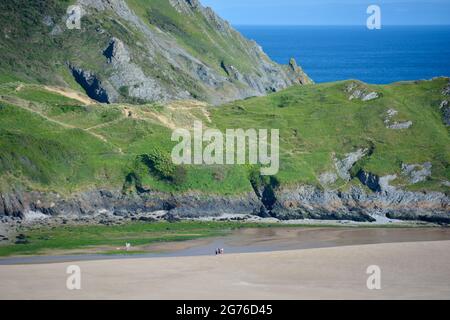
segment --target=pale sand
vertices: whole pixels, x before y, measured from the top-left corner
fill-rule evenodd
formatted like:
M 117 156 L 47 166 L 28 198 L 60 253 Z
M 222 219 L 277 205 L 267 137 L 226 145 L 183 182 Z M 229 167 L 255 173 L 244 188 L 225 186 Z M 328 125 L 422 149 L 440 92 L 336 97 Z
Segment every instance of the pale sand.
M 58 264 L 0 266 L 0 299 L 7 299 L 401 299 L 450 299 L 450 241 L 394 243 L 289 251 L 211 256 L 88 261 L 76 263 L 56 263 Z M 72 264 L 80 265 L 82 272 L 82 289 L 78 291 L 70 291 L 66 289 L 66 267 Z M 368 290 L 366 286 L 367 277 L 366 270 L 369 265 L 378 265 L 381 269 L 381 290 Z

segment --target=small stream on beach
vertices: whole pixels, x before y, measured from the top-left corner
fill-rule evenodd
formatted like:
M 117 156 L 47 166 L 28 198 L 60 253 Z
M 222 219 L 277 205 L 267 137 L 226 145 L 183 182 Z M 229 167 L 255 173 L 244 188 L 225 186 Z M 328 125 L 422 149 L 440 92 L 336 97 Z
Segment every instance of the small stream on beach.
M 125 259 L 171 257 L 214 255 L 217 248 L 223 248 L 225 254 L 234 253 L 247 253 L 332 247 L 355 245 L 403 242 L 437 241 L 450 240 L 450 228 L 315 228 L 287 227 L 285 228 L 268 228 L 242 229 L 234 231 L 227 236 L 192 240 L 180 242 L 173 242 L 153 244 L 143 247 L 145 253 L 121 255 L 101 254 L 82 254 L 8 257 L 0 259 L 0 265 L 53 263 L 77 261 L 115 259 Z

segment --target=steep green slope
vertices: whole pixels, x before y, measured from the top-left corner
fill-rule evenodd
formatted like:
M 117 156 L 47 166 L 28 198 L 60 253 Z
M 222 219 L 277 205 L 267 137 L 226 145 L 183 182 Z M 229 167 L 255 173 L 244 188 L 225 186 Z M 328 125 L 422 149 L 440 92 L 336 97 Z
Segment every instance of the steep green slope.
M 17 79 L 21 79 L 28 82 L 34 81 L 39 82 L 56 82 L 63 83 L 63 79 L 57 75 L 56 78 L 54 74 L 61 66 L 60 63 L 56 58 L 59 54 L 64 55 L 64 51 L 58 52 L 61 48 L 61 41 L 48 37 L 48 27 L 41 22 L 45 15 L 63 15 L 67 7 L 71 1 L 57 1 L 53 0 L 47 1 L 27 1 L 15 0 L 13 1 L 2 1 L 0 4 L 0 28 L 2 35 L 0 42 L 0 69 L 1 71 L 0 82 L 5 82 Z M 66 75 L 69 79 L 69 74 L 67 71 Z
M 175 143 L 170 141 L 172 129 L 178 127 L 191 128 L 194 120 L 200 120 L 207 126 L 224 130 L 228 128 L 280 128 L 280 172 L 274 179 L 282 186 L 305 184 L 343 190 L 360 182 L 357 176 L 359 170 L 379 176 L 398 175 L 390 184 L 411 190 L 432 190 L 448 192 L 450 176 L 450 140 L 448 128 L 444 124 L 439 106 L 444 97 L 442 91 L 449 79 L 442 79 L 377 86 L 370 86 L 354 81 L 349 81 L 309 86 L 297 86 L 268 96 L 234 102 L 219 108 L 192 101 L 180 102 L 176 104 L 115 105 L 105 108 L 100 105 L 84 105 L 79 102 L 48 91 L 39 86 L 14 83 L 3 84 L 0 88 L 0 172 L 3 190 L 22 185 L 37 190 L 53 190 L 64 193 L 95 187 L 122 188 L 126 191 L 132 191 L 136 188 L 178 192 L 196 190 L 208 193 L 234 194 L 252 190 L 255 169 L 248 166 L 174 166 L 170 160 L 170 152 Z M 329 186 L 319 178 L 325 172 L 336 173 L 336 159 L 342 159 L 359 149 L 366 149 L 368 153 L 352 166 L 350 182 L 338 177 Z M 428 162 L 432 164 L 431 173 L 417 183 L 411 183 L 403 165 L 423 164 Z M 349 100 L 348 87 L 354 84 L 370 92 L 378 92 L 379 98 L 368 101 L 357 99 Z M 401 123 L 412 121 L 410 128 L 396 130 L 388 127 L 392 123 Z M 388 110 L 395 110 L 396 114 L 389 118 Z
M 113 1 L 99 0 L 7 0 L 0 3 L 0 65 L 0 82 L 19 80 L 26 82 L 64 86 L 87 92 L 89 96 L 101 102 L 124 102 L 138 103 L 193 98 L 217 104 L 251 96 L 257 96 L 282 89 L 294 84 L 312 82 L 293 61 L 289 65 L 281 66 L 271 61 L 257 44 L 244 38 L 209 8 L 205 8 L 196 0 L 117 0 Z M 81 11 L 81 29 L 68 29 L 65 22 L 70 18 L 66 11 L 70 5 L 77 5 Z
M 120 155 L 112 145 L 66 122 L 59 122 L 57 116 L 53 116 L 56 110 L 63 112 L 77 108 L 76 112 L 87 110 L 75 105 L 74 101 L 55 95 L 48 94 L 30 88 L 16 95 L 31 100 L 12 99 L 10 103 L 4 100 L 0 104 L 0 111 L 2 115 L 0 119 L 0 170 L 2 174 L 1 181 L 3 188 L 23 184 L 25 178 L 27 187 L 39 189 L 54 189 L 63 185 L 65 190 L 70 192 L 95 180 L 107 179 L 113 182 L 120 183 L 123 175 Z M 41 108 L 49 110 L 49 118 L 39 112 Z M 41 105 L 43 97 L 46 105 Z M 114 111 L 109 109 L 109 113 Z
M 334 170 L 333 158 L 342 158 L 347 154 L 362 148 L 370 149 L 372 153 L 359 163 L 362 169 L 380 176 L 397 174 L 399 178 L 395 182 L 416 189 L 443 189 L 442 181 L 448 181 L 450 172 L 450 140 L 448 128 L 444 126 L 439 105 L 443 99 L 442 89 L 448 81 L 444 79 L 437 80 L 395 84 L 383 86 L 364 86 L 376 92 L 382 97 L 371 101 L 349 100 L 346 88 L 352 81 L 325 84 L 302 88 L 296 87 L 265 97 L 236 102 L 212 113 L 212 120 L 221 128 L 230 127 L 279 128 L 282 153 L 281 170 L 278 178 L 285 183 L 299 182 L 316 184 L 321 173 Z M 404 163 L 419 164 L 429 162 L 433 164 L 432 177 L 425 182 L 410 186 L 402 177 L 401 168 Z M 393 108 L 397 113 L 392 121 L 412 121 L 412 127 L 402 130 L 394 130 L 386 127 L 387 111 Z M 344 186 L 342 181 L 338 186 Z

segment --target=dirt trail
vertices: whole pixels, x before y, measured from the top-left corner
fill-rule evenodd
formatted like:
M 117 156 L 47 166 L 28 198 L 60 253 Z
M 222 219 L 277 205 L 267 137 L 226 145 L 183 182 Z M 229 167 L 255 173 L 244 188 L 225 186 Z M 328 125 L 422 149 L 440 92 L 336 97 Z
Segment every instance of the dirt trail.
M 184 100 L 182 101 L 175 101 L 167 105 L 167 109 L 172 110 L 170 111 L 175 111 L 179 110 L 188 111 L 188 112 L 196 109 L 200 110 L 200 111 L 210 124 L 212 121 L 209 111 L 207 110 L 208 104 L 204 102 L 193 100 Z
M 86 105 L 93 105 L 98 103 L 98 102 L 81 93 L 71 89 L 58 87 L 44 86 L 43 88 L 48 91 L 59 94 L 68 98 L 70 98 L 78 101 L 81 102 Z
M 212 122 L 210 115 L 207 109 L 208 104 L 203 102 L 191 100 L 184 100 L 182 101 L 174 101 L 164 106 L 166 112 L 162 113 L 154 111 L 142 111 L 138 112 L 143 116 L 136 116 L 136 118 L 143 120 L 147 120 L 151 119 L 155 120 L 164 126 L 172 130 L 179 128 L 191 129 L 195 120 L 201 120 L 201 118 L 192 111 L 199 111 L 209 124 Z
M 107 122 L 103 123 L 87 128 L 84 130 L 91 132 L 91 130 L 93 130 L 103 128 L 119 122 L 125 119 L 126 118 L 120 118 Z
M 50 122 L 51 122 L 68 129 L 78 129 L 82 130 L 87 133 L 102 141 L 106 143 L 110 142 L 103 136 L 94 132 L 92 132 L 87 129 L 80 128 L 60 121 L 53 119 L 42 113 L 29 107 L 24 103 L 19 103 L 22 101 L 19 99 L 7 99 L 10 97 L 2 97 L 0 100 L 10 103 L 14 103 L 15 106 L 18 107 L 35 114 L 41 117 Z M 118 152 L 123 155 L 123 152 L 121 148 L 114 146 L 115 147 L 117 152 Z
M 149 118 L 141 117 L 139 117 L 139 119 L 148 121 L 149 119 L 150 118 L 157 121 L 158 122 L 162 125 L 172 130 L 176 129 L 178 126 L 170 119 L 164 115 L 152 112 L 144 112 L 144 115 L 148 116 Z

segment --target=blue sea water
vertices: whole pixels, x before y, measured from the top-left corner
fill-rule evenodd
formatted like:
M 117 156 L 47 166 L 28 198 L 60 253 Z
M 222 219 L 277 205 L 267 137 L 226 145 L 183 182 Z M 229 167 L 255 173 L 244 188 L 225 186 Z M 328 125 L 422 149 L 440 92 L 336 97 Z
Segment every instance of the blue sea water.
M 275 62 L 286 64 L 292 56 L 315 82 L 327 82 L 348 79 L 356 79 L 375 84 L 382 84 L 405 80 L 429 79 L 438 76 L 450 76 L 450 26 L 386 26 L 379 30 L 369 30 L 364 26 L 315 27 L 317 26 L 237 26 L 238 30 L 248 38 L 255 40 Z

